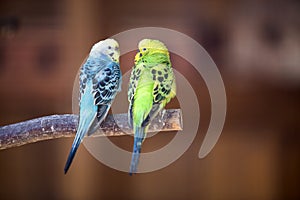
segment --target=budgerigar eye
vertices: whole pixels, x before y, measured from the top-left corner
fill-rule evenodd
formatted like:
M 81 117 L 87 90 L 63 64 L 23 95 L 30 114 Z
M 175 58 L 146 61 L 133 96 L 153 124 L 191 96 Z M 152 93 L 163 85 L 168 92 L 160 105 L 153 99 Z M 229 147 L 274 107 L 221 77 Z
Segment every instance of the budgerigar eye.
M 108 49 L 111 49 L 113 47 L 109 46 L 108 45 Z
M 143 51 L 146 51 L 146 48 L 143 48 Z

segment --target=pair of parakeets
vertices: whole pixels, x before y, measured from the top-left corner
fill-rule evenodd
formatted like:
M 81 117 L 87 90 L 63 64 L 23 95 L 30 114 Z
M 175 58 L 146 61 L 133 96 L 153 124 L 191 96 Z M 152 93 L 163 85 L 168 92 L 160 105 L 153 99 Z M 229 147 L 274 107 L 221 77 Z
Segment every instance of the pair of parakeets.
M 135 57 L 133 69 L 131 73 L 128 91 L 128 99 L 129 103 L 128 114 L 129 123 L 134 132 L 134 144 L 130 169 L 130 174 L 137 172 L 137 167 L 142 144 L 145 139 L 148 127 L 152 120 L 165 106 L 175 95 L 176 89 L 174 75 L 172 69 L 168 50 L 164 44 L 158 40 L 144 39 L 139 42 L 138 47 L 139 51 Z M 64 169 L 66 174 L 68 170 L 77 150 L 84 136 L 94 133 L 105 118 L 116 95 L 121 89 L 122 76 L 119 65 L 119 46 L 116 40 L 111 39 L 107 39 L 97 43 L 93 46 L 85 63 L 82 65 L 80 73 L 80 100 L 79 123 L 76 135 Z

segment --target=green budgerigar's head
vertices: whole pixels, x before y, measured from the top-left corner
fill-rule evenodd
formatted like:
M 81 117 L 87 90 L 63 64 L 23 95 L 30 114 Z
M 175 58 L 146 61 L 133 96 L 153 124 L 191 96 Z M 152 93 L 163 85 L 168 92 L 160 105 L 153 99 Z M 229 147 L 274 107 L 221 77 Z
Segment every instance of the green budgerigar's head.
M 136 54 L 135 59 L 135 64 L 137 64 L 141 59 L 150 54 L 158 53 L 167 54 L 165 55 L 169 56 L 169 53 L 167 48 L 165 45 L 165 44 L 158 40 L 150 39 L 144 39 L 140 41 L 138 45 L 139 52 Z

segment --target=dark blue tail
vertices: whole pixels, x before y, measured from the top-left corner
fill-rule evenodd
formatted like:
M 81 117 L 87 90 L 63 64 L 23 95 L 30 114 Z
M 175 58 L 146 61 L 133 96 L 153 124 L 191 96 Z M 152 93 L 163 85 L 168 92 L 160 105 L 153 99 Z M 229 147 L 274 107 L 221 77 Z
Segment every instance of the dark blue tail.
M 72 147 L 71 149 L 66 163 L 64 169 L 64 173 L 66 174 L 74 158 L 76 152 L 81 142 L 81 138 L 80 137 L 76 137 L 74 140 L 73 145 L 72 143 Z
M 67 161 L 65 165 L 64 172 L 66 174 L 73 160 L 77 150 L 83 138 L 88 131 L 89 129 L 89 120 L 81 120 L 79 123 L 78 129 L 74 140 L 68 157 Z
M 137 172 L 137 168 L 139 161 L 139 159 L 141 151 L 141 146 L 145 136 L 145 128 L 143 127 L 137 127 L 135 132 L 134 139 L 134 144 L 132 156 L 130 168 L 130 175 L 131 175 Z

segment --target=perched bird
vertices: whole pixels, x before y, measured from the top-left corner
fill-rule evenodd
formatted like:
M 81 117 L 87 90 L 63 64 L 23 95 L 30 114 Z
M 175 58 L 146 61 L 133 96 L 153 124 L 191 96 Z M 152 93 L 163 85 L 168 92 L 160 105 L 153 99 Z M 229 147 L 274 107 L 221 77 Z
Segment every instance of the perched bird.
M 122 77 L 119 65 L 119 57 L 120 55 L 118 42 L 112 39 L 107 39 L 97 43 L 93 46 L 85 63 L 81 66 L 80 75 L 80 82 L 79 123 L 76 135 L 71 148 L 67 161 L 65 165 L 64 172 L 67 173 L 77 150 L 84 136 L 93 134 L 99 127 L 102 122 L 105 118 L 116 95 L 121 89 L 121 83 Z
M 128 94 L 129 107 L 128 112 L 129 125 L 133 128 L 134 134 L 134 143 L 131 163 L 130 168 L 130 175 L 137 172 L 137 167 L 139 160 L 139 155 L 141 151 L 141 145 L 145 139 L 147 130 L 150 123 L 155 117 L 176 94 L 176 88 L 175 79 L 171 65 L 168 49 L 163 43 L 157 40 L 147 39 L 142 39 L 138 45 L 139 51 L 135 57 L 133 70 L 132 70 L 129 83 Z

